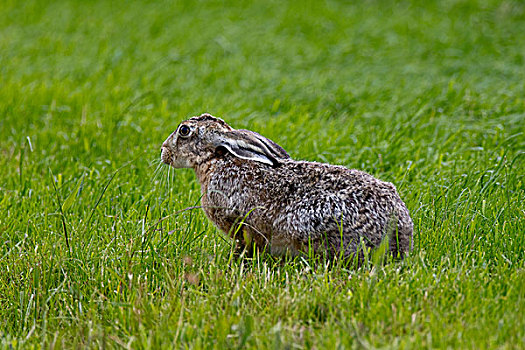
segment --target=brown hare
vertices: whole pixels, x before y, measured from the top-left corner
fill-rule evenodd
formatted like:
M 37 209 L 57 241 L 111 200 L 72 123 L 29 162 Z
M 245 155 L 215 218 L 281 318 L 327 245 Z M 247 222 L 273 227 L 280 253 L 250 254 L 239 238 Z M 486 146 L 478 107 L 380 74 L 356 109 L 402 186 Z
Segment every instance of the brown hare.
M 384 239 L 388 239 L 388 247 L 394 257 L 402 258 L 412 249 L 413 224 L 406 206 L 399 196 L 393 184 L 381 181 L 364 172 L 339 166 L 291 159 L 285 150 L 274 142 L 253 131 L 233 129 L 224 121 L 209 114 L 203 114 L 182 122 L 163 144 L 161 150 L 161 160 L 175 168 L 193 168 L 201 185 L 202 207 L 208 218 L 221 230 L 233 237 L 239 250 L 253 251 L 253 245 L 260 251 L 265 250 L 274 255 L 298 255 L 312 252 L 317 256 L 327 257 L 362 258 L 364 251 L 378 247 Z

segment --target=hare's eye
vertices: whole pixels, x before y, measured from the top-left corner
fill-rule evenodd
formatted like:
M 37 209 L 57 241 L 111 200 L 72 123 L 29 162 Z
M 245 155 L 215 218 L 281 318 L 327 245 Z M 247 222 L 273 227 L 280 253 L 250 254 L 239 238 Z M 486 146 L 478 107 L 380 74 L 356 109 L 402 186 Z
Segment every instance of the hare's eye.
M 179 135 L 184 137 L 189 135 L 190 133 L 190 128 L 187 126 L 186 125 L 182 125 L 179 129 Z

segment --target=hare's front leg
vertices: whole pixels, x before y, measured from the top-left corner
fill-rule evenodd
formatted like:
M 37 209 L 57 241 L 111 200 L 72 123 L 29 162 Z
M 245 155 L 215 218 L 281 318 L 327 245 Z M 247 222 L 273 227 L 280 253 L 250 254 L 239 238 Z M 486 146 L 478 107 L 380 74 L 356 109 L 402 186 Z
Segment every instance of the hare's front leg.
M 255 253 L 262 253 L 266 251 L 269 246 L 269 241 L 263 233 L 258 230 L 253 226 L 246 223 L 242 223 L 234 226 L 234 231 L 229 235 L 234 239 L 235 245 L 235 254 L 239 256 L 243 255 L 246 257 L 253 257 Z

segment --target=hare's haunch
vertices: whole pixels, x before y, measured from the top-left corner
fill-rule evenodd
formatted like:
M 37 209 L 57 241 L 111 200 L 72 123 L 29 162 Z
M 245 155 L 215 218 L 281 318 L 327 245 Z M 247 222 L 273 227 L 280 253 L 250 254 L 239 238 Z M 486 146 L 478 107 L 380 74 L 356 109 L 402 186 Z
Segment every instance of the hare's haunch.
M 219 229 L 233 236 L 240 250 L 246 248 L 250 251 L 253 244 L 260 250 L 265 249 L 275 255 L 289 254 L 294 255 L 306 253 L 312 248 L 314 253 L 329 257 L 362 255 L 363 249 L 378 247 L 384 239 L 388 239 L 389 249 L 395 257 L 404 257 L 412 248 L 413 224 L 406 206 L 400 198 L 393 184 L 381 181 L 364 172 L 334 165 L 292 160 L 285 150 L 274 142 L 252 131 L 234 129 L 222 120 L 206 113 L 182 122 L 163 144 L 161 157 L 163 162 L 175 168 L 193 168 L 201 185 L 203 209 L 207 216 Z

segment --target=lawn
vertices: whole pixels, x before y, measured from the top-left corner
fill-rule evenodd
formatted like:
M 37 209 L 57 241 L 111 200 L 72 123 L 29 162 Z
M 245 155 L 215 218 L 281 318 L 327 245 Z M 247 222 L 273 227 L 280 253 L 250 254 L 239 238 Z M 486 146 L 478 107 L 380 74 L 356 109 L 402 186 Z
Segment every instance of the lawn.
M 0 347 L 15 348 L 297 348 L 524 348 L 525 333 L 525 3 L 518 1 L 332 1 L 300 2 L 264 1 L 214 2 L 180 1 L 28 1 L 1 0 L 0 8 Z M 363 170 L 396 185 L 414 220 L 414 251 L 404 262 L 368 263 L 358 269 L 317 263 L 304 259 L 278 261 L 266 255 L 243 261 L 232 258 L 231 242 L 208 221 L 200 210 L 183 210 L 199 204 L 201 190 L 192 171 L 160 167 L 160 145 L 182 120 L 205 112 L 213 113 L 235 127 L 252 129 L 278 142 L 293 158 L 333 163 Z

